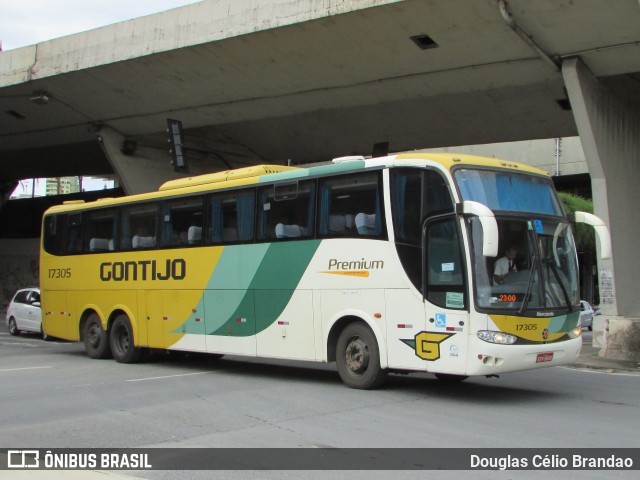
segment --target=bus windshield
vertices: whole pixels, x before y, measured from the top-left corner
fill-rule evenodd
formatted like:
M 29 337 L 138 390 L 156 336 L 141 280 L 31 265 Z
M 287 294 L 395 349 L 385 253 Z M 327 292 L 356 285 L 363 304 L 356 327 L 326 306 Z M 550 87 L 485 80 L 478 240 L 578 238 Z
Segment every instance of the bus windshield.
M 579 302 L 578 267 L 574 239 L 550 180 L 544 177 L 511 172 L 473 169 L 459 169 L 454 173 L 462 199 L 480 202 L 495 211 L 499 234 L 499 254 L 497 258 L 484 257 L 482 251 L 482 229 L 478 218 L 470 218 L 472 248 L 474 255 L 475 292 L 478 308 L 492 310 L 514 310 L 522 314 L 532 311 L 554 314 L 556 310 L 569 311 Z
M 558 315 L 558 310 L 568 312 L 579 302 L 578 267 L 573 236 L 567 223 L 555 220 L 533 220 L 497 217 L 503 247 L 498 258 L 487 258 L 482 255 L 482 229 L 477 218 L 471 218 L 472 246 L 476 265 L 474 270 L 477 304 L 479 308 L 494 310 L 516 310 L 521 314 L 532 311 L 540 312 L 542 309 Z
M 563 216 L 563 212 L 555 194 L 553 185 L 550 179 L 541 176 L 525 175 L 509 171 L 499 171 L 461 168 L 455 171 L 455 177 L 460 193 L 464 200 L 472 200 L 483 204 L 494 211 L 528 212 L 546 215 Z

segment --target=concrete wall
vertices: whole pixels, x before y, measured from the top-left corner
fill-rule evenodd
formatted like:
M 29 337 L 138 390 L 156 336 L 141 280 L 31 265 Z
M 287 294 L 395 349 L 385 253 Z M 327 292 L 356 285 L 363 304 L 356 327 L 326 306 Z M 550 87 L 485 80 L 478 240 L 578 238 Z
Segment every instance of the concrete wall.
M 542 169 L 555 176 L 559 170 L 560 175 L 571 175 L 589 173 L 583 149 L 579 137 L 565 137 L 560 139 L 560 156 L 556 155 L 556 138 L 499 143 L 449 147 L 424 150 L 430 152 L 436 152 L 445 151 L 500 158 L 506 160 L 523 163 Z
M 4 309 L 5 304 L 9 302 L 15 291 L 21 288 L 39 285 L 39 239 L 5 239 L 0 241 L 0 290 L 0 308 Z

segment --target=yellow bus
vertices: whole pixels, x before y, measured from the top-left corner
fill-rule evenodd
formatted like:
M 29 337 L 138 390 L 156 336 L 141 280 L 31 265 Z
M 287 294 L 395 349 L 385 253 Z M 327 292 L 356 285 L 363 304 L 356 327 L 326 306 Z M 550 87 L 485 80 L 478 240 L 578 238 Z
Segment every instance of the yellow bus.
M 155 192 L 87 203 L 70 202 L 48 209 L 43 218 L 40 264 L 43 328 L 47 335 L 83 343 L 91 358 L 112 358 L 125 364 L 140 361 L 145 350 L 160 349 L 336 363 L 340 377 L 351 388 L 374 388 L 382 384 L 388 372 L 431 372 L 446 380 L 573 363 L 581 348 L 578 260 L 570 225 L 547 173 L 518 163 L 465 155 L 414 153 L 379 158 L 343 157 L 330 164 L 305 168 L 264 165 L 169 181 Z M 603 255 L 608 255 L 607 230 L 595 216 L 578 213 L 576 218 L 596 226 Z M 506 274 L 498 272 L 508 249 L 513 265 Z

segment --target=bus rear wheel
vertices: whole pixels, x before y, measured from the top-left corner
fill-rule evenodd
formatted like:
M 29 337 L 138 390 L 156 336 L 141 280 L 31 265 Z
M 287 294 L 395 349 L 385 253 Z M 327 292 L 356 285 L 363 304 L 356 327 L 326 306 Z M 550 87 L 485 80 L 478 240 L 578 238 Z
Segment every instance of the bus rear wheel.
M 118 315 L 115 319 L 110 330 L 110 337 L 111 351 L 114 359 L 120 363 L 136 363 L 140 361 L 144 352 L 144 348 L 135 347 L 133 332 L 129 319 L 126 315 Z
M 357 322 L 347 325 L 338 338 L 336 348 L 336 361 L 339 374 L 344 383 L 351 388 L 364 389 L 371 389 L 379 387 L 386 380 L 387 372 L 381 368 L 379 348 L 375 336 L 369 327 L 363 323 Z
M 82 335 L 83 337 L 85 347 L 85 351 L 90 358 L 97 359 L 103 359 L 110 358 L 111 352 L 109 342 L 109 337 L 107 333 L 103 328 L 99 317 L 96 313 L 92 313 L 88 317 L 83 327 Z

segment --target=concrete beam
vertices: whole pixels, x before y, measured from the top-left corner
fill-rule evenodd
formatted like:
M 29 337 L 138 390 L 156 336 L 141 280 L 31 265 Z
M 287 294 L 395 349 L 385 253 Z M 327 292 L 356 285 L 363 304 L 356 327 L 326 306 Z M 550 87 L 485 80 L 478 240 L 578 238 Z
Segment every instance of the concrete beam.
M 170 161 L 170 157 L 167 152 L 158 149 L 145 147 L 136 147 L 132 153 L 125 154 L 122 150 L 126 137 L 112 129 L 104 126 L 98 133 L 98 140 L 102 146 L 108 160 L 119 179 L 120 184 L 127 195 L 156 191 L 160 185 L 166 181 L 185 176 L 174 171 Z
M 206 0 L 174 9 L 43 42 L 35 45 L 5 52 L 0 57 L 0 87 L 17 84 L 89 68 L 216 41 L 280 27 L 297 24 L 396 2 L 401 0 L 325 0 L 321 2 L 294 0 L 225 0 Z
M 185 131 L 184 137 L 187 144 L 184 149 L 188 164 L 188 172 L 182 173 L 174 172 L 166 134 L 128 137 L 110 127 L 102 126 L 97 135 L 106 157 L 119 179 L 120 184 L 127 195 L 155 191 L 166 181 L 187 176 L 199 175 L 256 164 L 269 162 L 245 147 L 211 128 L 205 131 L 197 130 Z M 125 140 L 133 141 L 135 145 L 134 151 L 123 152 Z
M 611 232 L 613 259 L 598 262 L 602 315 L 594 325 L 594 345 L 604 346 L 603 351 L 612 356 L 626 355 L 632 348 L 617 341 L 615 346 L 605 344 L 607 338 L 604 321 L 609 320 L 608 327 L 615 323 L 628 324 L 627 320 L 640 318 L 640 304 L 638 300 L 637 277 L 640 267 L 640 256 L 631 253 L 637 251 L 637 240 L 640 236 L 640 223 L 628 215 L 631 208 L 635 210 L 640 202 L 640 110 L 638 102 L 638 85 L 633 83 L 604 86 L 578 57 L 563 61 L 562 72 L 591 177 L 595 213 L 607 223 Z

